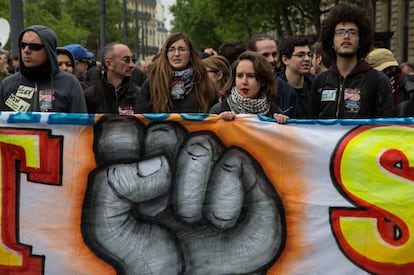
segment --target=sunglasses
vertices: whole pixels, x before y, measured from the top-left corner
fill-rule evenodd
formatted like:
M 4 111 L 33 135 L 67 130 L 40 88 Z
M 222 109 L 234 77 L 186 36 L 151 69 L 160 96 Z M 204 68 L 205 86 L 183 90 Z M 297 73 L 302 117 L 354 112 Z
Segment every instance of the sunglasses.
M 25 50 L 26 46 L 28 46 L 30 50 L 37 51 L 39 51 L 45 47 L 44 45 L 35 43 L 30 43 L 20 42 L 20 48 Z
M 132 56 L 124 56 L 126 57 L 122 57 L 118 59 L 124 62 L 124 63 L 129 64 L 132 62 L 135 63 L 136 61 L 134 57 Z M 115 59 L 111 57 L 109 58 L 106 59 Z
M 121 60 L 125 63 L 128 64 L 132 62 L 135 63 L 135 58 L 131 56 L 126 56 L 119 59 Z

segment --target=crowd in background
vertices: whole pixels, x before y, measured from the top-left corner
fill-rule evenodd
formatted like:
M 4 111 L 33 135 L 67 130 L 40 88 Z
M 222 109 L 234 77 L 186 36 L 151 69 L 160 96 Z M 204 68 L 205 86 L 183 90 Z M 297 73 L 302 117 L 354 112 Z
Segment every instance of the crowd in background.
M 413 92 L 414 88 L 414 61 L 398 62 L 390 50 L 383 48 L 373 49 L 373 34 L 369 19 L 362 10 L 349 4 L 340 4 L 333 8 L 322 24 L 319 40 L 311 46 L 306 37 L 292 36 L 277 41 L 267 34 L 256 34 L 247 41 L 235 40 L 224 41 L 217 50 L 209 47 L 198 48 L 185 33 L 173 33 L 167 38 L 158 54 L 150 60 L 136 60 L 130 48 L 121 42 L 110 42 L 100 51 L 100 59 L 79 44 L 73 44 L 57 47 L 57 37 L 53 30 L 44 26 L 36 25 L 24 29 L 19 36 L 19 54 L 11 56 L 7 49 L 0 52 L 0 111 L 12 111 L 106 113 L 129 115 L 139 113 L 216 113 L 226 120 L 233 120 L 240 114 L 255 114 L 269 117 L 280 123 L 286 123 L 289 118 L 310 119 L 401 117 L 414 116 Z

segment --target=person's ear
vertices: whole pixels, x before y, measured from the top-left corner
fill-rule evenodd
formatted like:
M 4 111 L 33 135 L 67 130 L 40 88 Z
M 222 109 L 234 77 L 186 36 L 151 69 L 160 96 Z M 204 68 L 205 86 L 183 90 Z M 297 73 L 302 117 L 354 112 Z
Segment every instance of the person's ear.
M 216 76 L 217 80 L 221 80 L 223 77 L 223 72 L 222 71 L 218 71 L 216 74 Z
M 288 59 L 284 54 L 282 57 L 281 55 L 281 60 L 284 65 L 286 66 L 288 63 Z
M 108 58 L 104 60 L 105 66 L 107 68 L 109 68 L 112 63 L 111 59 L 109 58 Z
M 322 61 L 322 56 L 318 56 L 316 59 L 317 64 L 320 65 L 321 65 Z

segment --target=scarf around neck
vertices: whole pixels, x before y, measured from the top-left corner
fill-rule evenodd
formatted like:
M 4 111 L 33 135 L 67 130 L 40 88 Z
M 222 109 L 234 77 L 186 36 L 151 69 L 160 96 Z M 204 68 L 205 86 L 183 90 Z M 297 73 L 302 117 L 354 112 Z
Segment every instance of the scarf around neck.
M 232 87 L 231 94 L 227 97 L 227 101 L 231 110 L 237 114 L 250 114 L 267 115 L 270 110 L 270 103 L 265 95 L 263 95 L 259 98 L 255 99 L 243 97 L 238 91 L 236 87 Z
M 173 71 L 173 79 L 172 83 L 171 92 L 172 99 L 182 99 L 189 93 L 190 93 L 193 88 L 193 71 L 191 67 L 188 68 L 183 70 L 177 70 Z

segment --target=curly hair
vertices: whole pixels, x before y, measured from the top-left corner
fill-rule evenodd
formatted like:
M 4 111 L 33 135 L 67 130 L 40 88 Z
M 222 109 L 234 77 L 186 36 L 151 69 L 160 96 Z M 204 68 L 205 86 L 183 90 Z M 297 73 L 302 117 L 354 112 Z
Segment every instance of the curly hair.
M 151 66 L 149 72 L 151 95 L 149 102 L 150 108 L 159 113 L 168 113 L 172 111 L 173 107 L 173 102 L 170 94 L 170 90 L 172 86 L 173 78 L 173 69 L 169 64 L 167 55 L 170 46 L 177 41 L 183 39 L 189 49 L 190 55 L 189 66 L 192 66 L 193 72 L 194 92 L 194 96 L 198 106 L 199 112 L 207 113 L 214 102 L 215 98 L 215 91 L 208 76 L 206 68 L 203 64 L 198 51 L 193 41 L 186 34 L 179 32 L 170 35 L 163 44 L 160 54 Z
M 336 54 L 333 47 L 334 34 L 336 26 L 341 23 L 353 23 L 357 25 L 359 32 L 359 47 L 357 51 L 357 59 L 365 58 L 371 50 L 373 43 L 373 33 L 370 20 L 365 11 L 359 7 L 345 3 L 340 3 L 331 9 L 327 17 L 322 24 L 320 34 L 320 41 L 325 52 L 335 60 Z
M 244 51 L 239 57 L 232 65 L 232 72 L 233 86 L 235 86 L 235 82 L 237 73 L 237 68 L 240 62 L 244 60 L 248 60 L 252 62 L 255 74 L 255 78 L 260 84 L 260 94 L 265 94 L 268 100 L 273 100 L 277 96 L 278 90 L 278 86 L 273 73 L 273 70 L 269 62 L 267 62 L 265 58 L 261 55 L 254 51 Z M 230 91 L 227 92 L 230 93 Z

